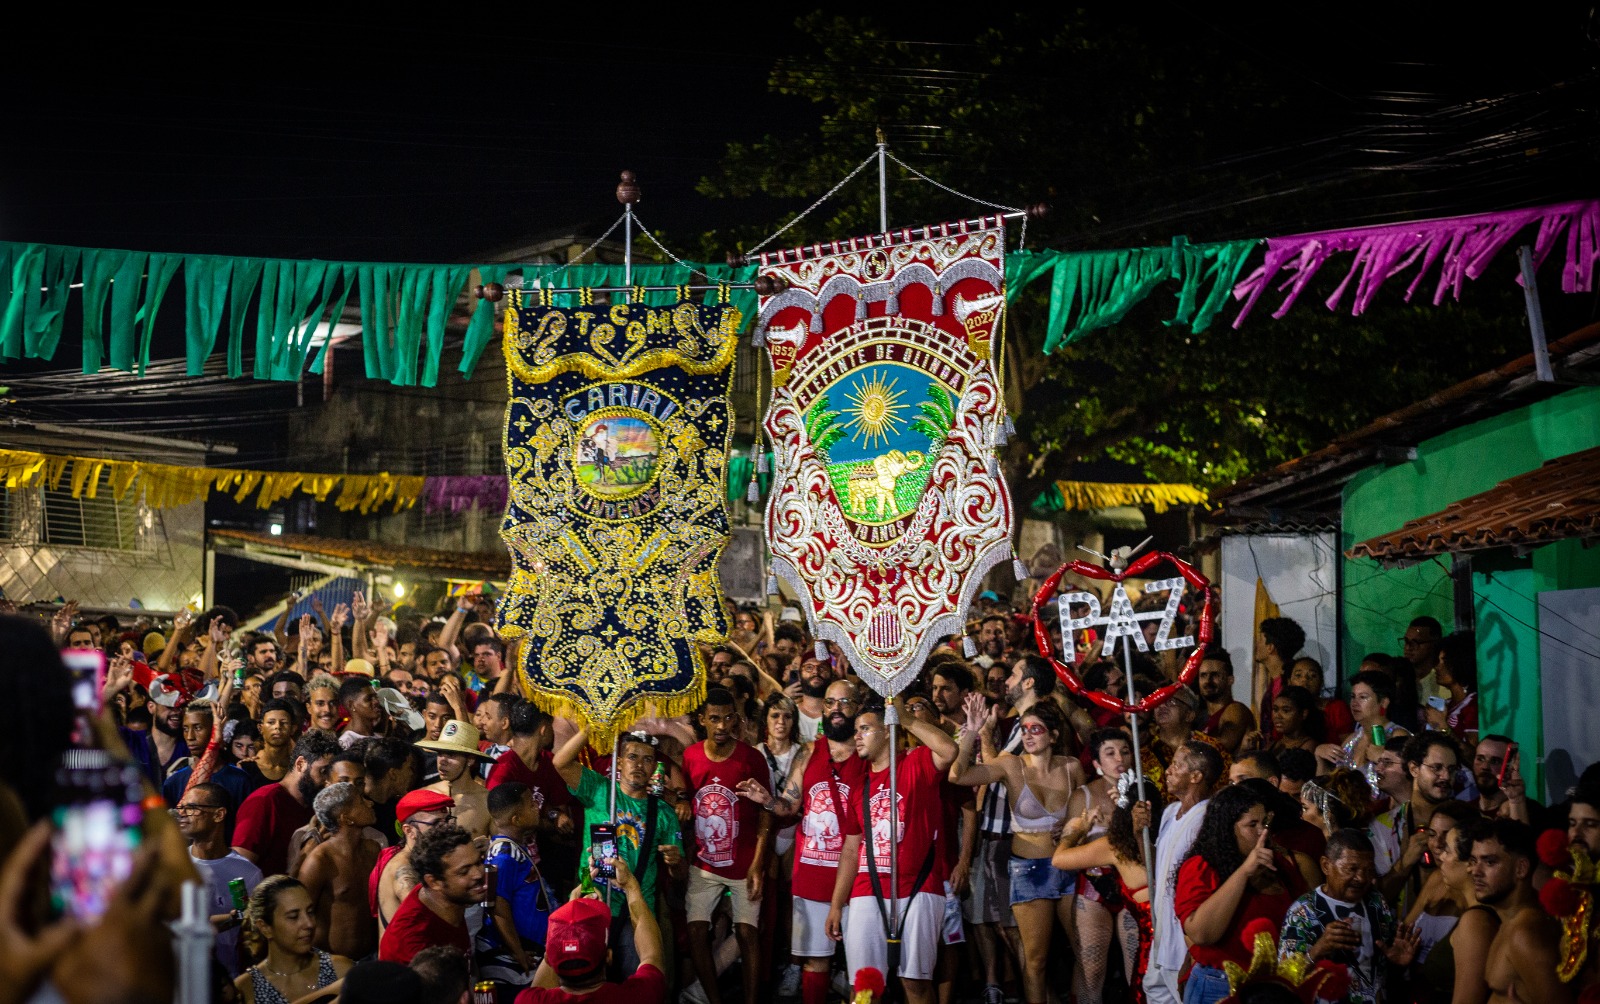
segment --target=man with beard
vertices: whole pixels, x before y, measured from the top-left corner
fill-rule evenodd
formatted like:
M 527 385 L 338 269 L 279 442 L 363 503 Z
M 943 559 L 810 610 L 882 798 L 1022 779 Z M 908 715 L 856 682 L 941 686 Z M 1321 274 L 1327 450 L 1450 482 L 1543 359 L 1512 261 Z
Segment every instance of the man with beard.
M 191 860 L 205 881 L 208 899 L 207 911 L 216 932 L 214 955 L 235 979 L 241 970 L 238 947 L 242 916 L 235 914 L 228 883 L 234 879 L 243 880 L 248 895 L 262 879 L 262 871 L 229 847 L 225 833 L 226 821 L 230 807 L 226 790 L 214 783 L 202 782 L 189 790 L 177 805 L 175 815 L 178 829 L 188 841 Z
M 1544 829 L 1539 825 L 1545 813 L 1545 807 L 1526 797 L 1526 786 L 1514 757 L 1511 765 L 1506 762 L 1511 753 L 1512 740 L 1508 736 L 1492 734 L 1481 738 L 1474 749 L 1472 773 L 1478 796 L 1478 807 L 1485 817 L 1518 819 L 1533 826 L 1536 832 Z
M 348 750 L 355 742 L 378 736 L 382 729 L 384 714 L 379 696 L 368 678 L 356 676 L 348 678 L 340 685 L 338 695 L 340 703 L 344 706 L 348 721 L 347 729 L 339 735 L 339 744 Z
M 800 693 L 796 702 L 798 710 L 798 738 L 800 742 L 810 743 L 816 741 L 827 713 L 824 703 L 825 694 L 835 677 L 830 662 L 816 659 L 813 653 L 801 661 L 799 683 Z
M 276 643 L 270 636 L 255 634 L 248 639 L 244 647 L 247 675 L 259 674 L 265 677 L 270 677 L 277 671 L 279 660 L 279 651 Z
M 1567 828 L 1569 845 L 1580 844 L 1586 849 L 1591 859 L 1600 860 L 1600 788 L 1580 784 L 1570 801 Z
M 396 814 L 399 799 L 414 788 L 418 775 L 419 751 L 407 742 L 391 738 L 366 740 L 359 747 L 367 773 L 365 788 L 368 797 L 373 801 L 379 830 L 386 834 L 395 832 Z
M 366 771 L 362 753 L 346 749 L 330 759 L 325 776 L 325 787 L 346 782 L 365 792 Z M 313 820 L 296 831 L 291 837 L 286 874 L 298 879 L 301 864 L 309 852 L 329 835 L 316 815 L 313 802 Z M 385 848 L 390 842 L 390 838 L 369 824 L 364 831 L 367 838 Z
M 1156 866 L 1152 869 L 1150 907 L 1154 930 L 1143 986 L 1150 1004 L 1179 1004 L 1179 975 L 1187 958 L 1187 946 L 1175 910 L 1177 874 L 1189 853 L 1202 822 L 1211 792 L 1224 770 L 1221 754 L 1214 746 L 1198 741 L 1191 741 L 1180 746 L 1163 774 L 1163 787 L 1167 801 L 1154 850 Z M 1148 804 L 1142 803 L 1135 809 L 1136 828 L 1139 809 L 1148 814 Z
M 152 727 L 148 732 L 118 726 L 118 732 L 133 758 L 138 762 L 148 778 L 159 789 L 179 760 L 190 756 L 190 750 L 182 736 L 182 712 L 179 693 L 172 691 L 160 701 L 153 698 L 146 698 L 145 707 L 151 717 Z M 114 696 L 132 684 L 131 667 L 124 661 L 120 672 L 115 665 L 108 670 L 104 690 L 104 701 L 109 704 Z
M 1489 1002 L 1536 1001 L 1542 1004 L 1568 1004 L 1573 998 L 1572 988 L 1556 976 L 1562 939 L 1561 923 L 1545 912 L 1531 883 L 1537 864 L 1534 832 L 1525 823 L 1497 818 L 1473 827 L 1469 871 L 1477 901 L 1494 909 L 1501 923 L 1487 953 L 1484 975 L 1490 989 Z
M 994 665 L 1003 664 L 1008 642 L 1006 618 L 997 613 L 984 618 L 980 623 L 977 642 L 980 654 L 973 660 L 977 665 L 985 670 Z
M 379 960 L 408 965 L 415 955 L 426 948 L 441 945 L 453 947 L 469 955 L 473 949 L 464 911 L 482 900 L 487 887 L 483 856 L 468 833 L 452 823 L 442 823 L 423 833 L 410 853 L 410 862 L 420 880 L 396 912 L 385 929 L 380 942 Z
M 953 736 L 960 730 L 965 720 L 962 708 L 967 696 L 976 686 L 976 677 L 960 659 L 948 659 L 939 663 L 931 675 L 930 696 L 935 709 L 939 713 L 941 726 L 949 734 Z
M 475 769 L 488 758 L 480 751 L 477 729 L 469 723 L 453 720 L 445 724 L 438 741 L 423 740 L 413 745 L 434 752 L 440 780 L 428 786 L 428 790 L 450 795 L 455 803 L 456 823 L 475 837 L 489 837 L 492 826 L 487 799 L 488 791 L 484 783 L 476 777 Z
M 332 953 L 361 960 L 375 948 L 379 935 L 367 901 L 368 884 L 384 845 L 368 837 L 367 830 L 375 819 L 371 804 L 358 783 L 340 782 L 328 784 L 312 803 L 316 817 L 327 837 L 307 854 L 298 876 L 311 898 L 317 918 L 316 946 Z
M 825 719 L 820 737 L 800 749 L 776 797 L 756 781 L 748 781 L 739 788 L 740 795 L 778 815 L 780 824 L 798 818 L 793 870 L 791 951 L 794 965 L 800 967 L 801 1004 L 825 1004 L 829 989 L 831 961 L 836 950 L 826 926 L 844 839 L 851 831 L 853 817 L 846 810 L 853 794 L 858 797 L 866 765 L 855 753 L 854 736 L 858 697 L 857 686 L 841 679 L 827 685 L 823 701 Z
M 320 732 L 308 732 L 295 744 L 290 768 L 281 781 L 260 788 L 247 797 L 239 809 L 234 838 L 234 849 L 268 875 L 286 873 L 289 846 L 293 833 L 311 820 L 313 801 L 325 782 L 328 763 L 340 750 L 332 737 Z
M 738 794 L 755 786 L 770 791 L 772 771 L 761 753 L 739 739 L 742 721 L 733 692 L 715 687 L 708 692 L 699 717 L 707 739 L 684 750 L 683 767 L 692 794 L 695 835 L 695 859 L 690 872 L 686 898 L 690 948 L 702 990 L 710 1004 L 721 1004 L 711 938 L 712 912 L 727 892 L 741 956 L 748 960 L 758 959 L 760 950 L 757 929 L 773 830 L 772 817 Z M 745 1001 L 755 1001 L 761 973 L 759 965 L 742 966 Z
M 487 760 L 480 766 L 480 777 L 486 778 L 491 767 L 509 748 L 511 717 L 511 712 L 523 700 L 520 696 L 510 693 L 496 693 L 484 697 L 478 704 L 473 716 L 473 722 L 481 735 L 480 744 Z
M 1403 756 L 1412 785 L 1408 801 L 1391 811 L 1390 818 L 1394 833 L 1401 841 L 1401 857 L 1382 878 L 1380 886 L 1385 896 L 1405 910 L 1411 897 L 1419 891 L 1424 877 L 1421 872 L 1424 853 L 1427 849 L 1427 827 L 1436 806 L 1454 799 L 1454 777 L 1459 765 L 1459 755 L 1454 741 L 1445 733 L 1426 732 L 1407 740 Z
M 1220 742 L 1224 751 L 1231 756 L 1237 756 L 1244 737 L 1256 728 L 1255 718 L 1248 705 L 1233 699 L 1234 671 L 1231 659 L 1227 651 L 1218 646 L 1207 651 L 1198 670 L 1196 684 L 1202 703 L 1201 713 L 1204 717 L 1199 730 Z
M 309 728 L 324 730 L 333 734 L 340 720 L 340 683 L 331 676 L 324 674 L 319 674 L 310 681 L 307 688 L 308 696 L 307 700 Z M 347 749 L 348 744 L 341 742 Z

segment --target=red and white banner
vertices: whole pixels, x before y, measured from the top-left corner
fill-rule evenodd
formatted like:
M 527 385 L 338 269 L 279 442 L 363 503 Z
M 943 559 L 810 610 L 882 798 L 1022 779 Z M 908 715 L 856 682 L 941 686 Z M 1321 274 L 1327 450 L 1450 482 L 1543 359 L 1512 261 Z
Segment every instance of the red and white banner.
M 799 594 L 815 637 L 838 644 L 864 681 L 880 694 L 894 695 L 915 678 L 929 650 L 945 636 L 962 633 L 968 604 L 987 570 L 1011 556 L 1012 505 L 992 458 L 1004 419 L 996 359 L 1003 334 L 1005 229 L 1000 218 L 988 217 L 770 253 L 759 257 L 760 274 L 779 280 L 782 291 L 761 299 L 758 329 L 773 366 L 773 398 L 764 423 L 776 460 L 765 525 L 775 574 Z

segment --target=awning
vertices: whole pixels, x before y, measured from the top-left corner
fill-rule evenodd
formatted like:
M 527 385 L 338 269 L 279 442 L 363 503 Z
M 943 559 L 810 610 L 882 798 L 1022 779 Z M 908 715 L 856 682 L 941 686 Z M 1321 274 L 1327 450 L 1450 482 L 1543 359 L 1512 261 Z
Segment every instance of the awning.
M 260 553 L 311 556 L 339 564 L 373 568 L 427 572 L 442 578 L 491 579 L 504 580 L 510 575 L 510 558 L 507 552 L 468 553 L 391 544 L 369 540 L 349 540 L 292 534 L 276 535 L 228 529 L 212 529 L 207 535 L 216 546 Z
M 1600 446 L 1550 460 L 1537 469 L 1501 482 L 1487 491 L 1455 502 L 1441 511 L 1408 522 L 1398 530 L 1357 544 L 1347 552 L 1350 557 L 1369 557 L 1387 563 L 1411 562 L 1442 554 L 1510 547 L 1522 551 L 1562 540 L 1600 538 Z

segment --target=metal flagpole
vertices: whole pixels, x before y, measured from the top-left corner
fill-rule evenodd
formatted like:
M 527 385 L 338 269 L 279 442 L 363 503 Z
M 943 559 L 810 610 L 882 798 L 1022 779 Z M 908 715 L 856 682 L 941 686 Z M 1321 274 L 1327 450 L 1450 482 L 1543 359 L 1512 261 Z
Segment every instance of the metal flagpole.
M 901 837 L 897 790 L 897 747 L 899 718 L 897 706 L 890 700 L 885 706 L 884 719 L 888 729 L 889 751 L 889 804 L 888 809 L 890 860 L 890 885 L 887 896 L 890 931 L 885 932 L 888 937 L 899 925 L 897 896 L 898 888 L 898 844 Z M 862 821 L 867 840 L 871 840 L 872 820 Z M 898 974 L 885 974 L 887 980 Z M 868 853 L 875 853 L 875 848 L 870 848 Z
M 1137 801 L 1147 801 L 1144 787 L 1145 779 L 1143 775 L 1138 718 L 1136 712 L 1128 715 L 1130 727 L 1138 792 Z M 1118 640 L 1123 650 L 1123 662 L 1127 691 L 1127 703 L 1134 704 L 1137 700 L 1134 684 L 1131 656 L 1131 641 L 1127 638 L 1123 638 Z M 1147 825 L 1141 830 L 1143 851 L 1147 868 L 1154 868 L 1154 863 L 1150 840 L 1149 829 Z
M 1137 801 L 1146 801 L 1145 780 L 1143 773 L 1138 713 L 1129 712 L 1128 717 L 1132 742 L 1136 782 L 1138 792 Z M 1128 705 L 1133 705 L 1137 703 L 1131 654 L 1133 641 L 1128 636 L 1117 639 L 1121 647 Z M 1114 572 L 1120 573 L 1126 568 L 1133 555 L 1149 544 L 1153 538 L 1148 537 L 1136 547 L 1118 548 L 1103 556 Z M 1148 826 L 1141 829 L 1142 845 L 1147 867 L 1153 867 L 1154 863 Z M 1122 589 L 1120 580 L 1115 588 Z
M 641 191 L 634 172 L 626 170 L 621 173 L 620 182 L 616 190 L 616 197 L 624 206 L 624 284 L 631 287 L 632 283 L 632 262 L 631 258 L 633 207 L 641 198 Z
M 880 232 L 888 232 L 886 163 L 886 152 L 888 147 L 885 135 L 880 125 L 876 131 L 878 168 L 880 196 Z
M 618 785 L 618 766 L 620 743 L 620 734 L 614 735 L 610 771 L 609 817 L 614 829 L 617 821 L 617 812 L 616 808 Z M 612 885 L 608 882 L 606 886 L 606 901 L 608 909 L 611 905 Z M 640 848 L 640 854 L 645 853 L 644 849 Z M 615 847 L 615 835 L 612 841 Z

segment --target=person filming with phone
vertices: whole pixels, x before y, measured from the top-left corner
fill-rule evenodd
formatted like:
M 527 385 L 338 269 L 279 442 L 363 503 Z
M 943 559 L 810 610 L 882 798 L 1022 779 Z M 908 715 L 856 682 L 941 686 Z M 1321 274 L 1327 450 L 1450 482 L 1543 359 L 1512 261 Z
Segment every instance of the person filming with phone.
M 612 910 L 595 893 L 581 894 L 550 914 L 545 957 L 535 975 L 533 985 L 517 995 L 514 1004 L 567 1004 L 580 999 L 591 1004 L 662 1004 L 667 994 L 665 951 L 658 921 L 626 859 L 620 855 L 600 860 L 589 866 L 591 879 L 596 886 L 603 882 L 623 894 L 633 933 L 632 948 L 639 960 L 631 974 L 619 982 L 607 981 L 607 970 L 612 954 L 609 947 Z

